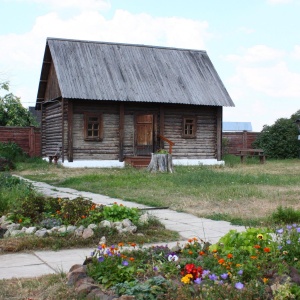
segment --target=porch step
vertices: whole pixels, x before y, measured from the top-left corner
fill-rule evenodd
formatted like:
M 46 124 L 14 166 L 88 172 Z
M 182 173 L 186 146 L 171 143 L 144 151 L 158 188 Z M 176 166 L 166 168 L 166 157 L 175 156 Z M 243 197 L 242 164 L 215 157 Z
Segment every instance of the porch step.
M 132 166 L 136 168 L 144 168 L 148 167 L 149 164 L 151 160 L 151 156 L 133 156 L 131 157 L 126 157 L 125 159 L 125 163 Z

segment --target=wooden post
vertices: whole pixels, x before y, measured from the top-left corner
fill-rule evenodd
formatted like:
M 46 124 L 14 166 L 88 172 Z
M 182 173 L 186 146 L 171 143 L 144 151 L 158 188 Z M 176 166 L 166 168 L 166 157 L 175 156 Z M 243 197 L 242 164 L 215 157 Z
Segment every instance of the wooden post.
M 73 162 L 73 104 L 69 99 L 68 101 L 68 160 L 69 162 Z
M 124 120 L 125 116 L 124 107 L 124 103 L 120 103 L 119 120 L 119 161 L 122 162 L 124 161 Z
M 159 134 L 162 136 L 164 136 L 164 128 L 165 118 L 164 107 L 161 103 L 160 107 L 160 111 L 159 128 Z M 159 144 L 160 149 L 164 149 L 164 142 L 161 138 L 160 141 L 160 146 Z
M 217 129 L 216 127 L 217 133 L 217 145 L 216 143 L 217 151 L 217 159 L 219 162 L 222 158 L 222 107 L 217 107 Z
M 148 167 L 147 168 L 148 171 L 153 172 L 166 172 L 173 173 L 172 155 L 170 154 L 164 154 L 152 153 L 152 155 L 150 163 Z
M 62 139 L 61 152 L 62 164 L 64 161 L 64 140 L 65 140 L 64 136 L 65 132 L 64 131 L 64 99 L 63 97 L 61 103 L 62 119 L 62 125 L 61 123 L 62 129 Z

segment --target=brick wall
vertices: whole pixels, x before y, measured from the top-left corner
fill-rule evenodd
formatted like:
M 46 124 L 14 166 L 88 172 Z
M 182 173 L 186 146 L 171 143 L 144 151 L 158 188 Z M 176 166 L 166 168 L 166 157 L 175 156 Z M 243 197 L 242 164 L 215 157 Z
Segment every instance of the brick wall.
M 31 157 L 37 156 L 41 156 L 41 132 L 40 128 L 32 127 L 18 127 L 0 126 L 0 142 L 14 142 L 20 147 Z
M 253 148 L 252 144 L 256 139 L 258 135 L 261 132 L 252 132 L 245 131 L 241 132 L 223 132 L 223 140 L 224 138 L 228 140 L 228 143 L 226 147 L 224 147 L 223 152 L 224 154 L 228 153 L 229 154 L 237 154 L 237 149 Z

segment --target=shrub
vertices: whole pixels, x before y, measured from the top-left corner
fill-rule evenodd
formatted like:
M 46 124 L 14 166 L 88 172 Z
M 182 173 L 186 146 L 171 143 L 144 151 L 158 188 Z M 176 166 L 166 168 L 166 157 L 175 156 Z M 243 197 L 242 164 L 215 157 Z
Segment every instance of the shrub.
M 255 147 L 264 149 L 269 158 L 283 159 L 290 158 L 294 158 L 298 157 L 299 149 L 299 142 L 297 139 L 297 128 L 295 122 L 296 119 L 300 117 L 300 110 L 288 119 L 282 118 L 277 120 L 272 126 L 265 125 L 262 131 L 257 138 L 253 145 Z
M 29 156 L 23 152 L 23 151 L 16 143 L 12 142 L 2 143 L 0 141 L 0 156 L 6 158 L 12 162 L 23 161 Z
M 121 205 L 123 204 L 117 205 L 119 204 L 115 203 L 111 206 L 105 206 L 103 210 L 103 215 L 106 220 L 113 221 L 113 222 L 120 221 L 127 219 L 131 220 L 135 225 L 138 221 L 140 216 L 139 211 L 137 208 L 132 208 Z
M 285 207 L 279 206 L 277 209 L 271 216 L 272 221 L 277 224 L 291 224 L 296 223 L 300 221 L 300 211 L 298 210 L 296 210 L 291 207 Z

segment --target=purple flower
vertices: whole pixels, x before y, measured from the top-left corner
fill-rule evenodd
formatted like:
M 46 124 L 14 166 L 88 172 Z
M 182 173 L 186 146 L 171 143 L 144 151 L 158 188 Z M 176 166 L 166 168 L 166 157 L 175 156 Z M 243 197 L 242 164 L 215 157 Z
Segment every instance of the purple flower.
M 158 271 L 158 267 L 154 266 L 153 269 L 153 271 Z
M 278 250 L 281 250 L 282 248 L 282 246 L 280 244 L 278 247 Z
M 235 284 L 235 288 L 240 290 L 243 289 L 244 286 L 245 285 L 240 282 L 238 282 Z
M 198 279 L 194 280 L 195 285 L 196 284 L 200 284 L 201 283 L 201 279 L 200 278 L 196 278 Z
M 291 240 L 287 240 L 286 242 L 287 244 L 291 244 Z
M 294 223 L 292 226 L 295 228 L 296 226 L 297 228 L 297 224 Z
M 124 266 L 128 266 L 129 265 L 128 261 L 124 260 L 123 262 L 122 260 L 122 265 Z
M 228 278 L 228 274 L 226 273 L 224 273 L 220 275 L 221 278 L 225 280 Z
M 223 285 L 224 281 L 223 283 L 223 280 L 221 280 L 217 283 L 220 285 Z
M 202 276 L 203 278 L 209 274 L 211 272 L 208 270 L 203 270 Z
M 283 233 L 283 229 L 282 228 L 275 231 L 278 233 L 281 234 Z
M 94 250 L 93 252 L 91 252 L 90 256 L 94 256 L 95 252 Z
M 298 227 L 297 230 L 298 233 L 300 233 L 300 227 Z
M 292 226 L 290 225 L 288 225 L 286 226 L 288 230 L 291 230 L 292 228 Z
M 209 279 L 213 281 L 217 280 L 218 278 L 219 277 L 214 274 L 210 274 L 212 275 L 209 275 Z
M 98 258 L 98 262 L 103 262 L 104 260 L 104 256 L 103 258 L 102 256 Z
M 242 275 L 243 274 L 243 270 L 239 270 L 237 273 L 238 275 Z

